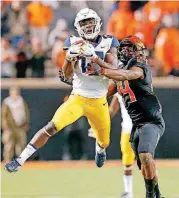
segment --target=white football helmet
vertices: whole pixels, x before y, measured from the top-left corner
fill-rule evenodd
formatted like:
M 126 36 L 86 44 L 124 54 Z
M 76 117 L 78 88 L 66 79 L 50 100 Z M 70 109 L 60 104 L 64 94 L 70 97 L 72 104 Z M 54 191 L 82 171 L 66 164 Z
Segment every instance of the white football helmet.
M 75 26 L 77 31 L 79 35 L 80 36 L 88 40 L 94 39 L 99 33 L 100 32 L 101 24 L 102 26 L 101 20 L 97 13 L 94 10 L 86 8 L 81 10 L 77 13 L 75 20 L 74 26 Z M 94 22 L 93 27 L 93 28 L 91 32 L 88 32 L 88 27 L 89 25 L 80 26 L 80 22 L 84 20 L 86 20 L 87 19 L 94 19 L 95 24 Z

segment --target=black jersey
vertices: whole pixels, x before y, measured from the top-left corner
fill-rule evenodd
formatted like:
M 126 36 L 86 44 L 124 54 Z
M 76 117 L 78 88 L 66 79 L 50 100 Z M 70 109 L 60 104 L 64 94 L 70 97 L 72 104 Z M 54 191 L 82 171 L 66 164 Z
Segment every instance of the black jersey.
M 151 72 L 150 68 L 147 64 L 146 61 L 140 59 L 136 57 L 136 58 L 131 59 L 128 63 L 128 64 L 123 68 L 129 70 L 132 66 L 137 66 L 143 69 L 144 73 L 144 79 L 129 80 L 119 82 L 118 87 L 118 89 L 122 96 L 125 104 L 125 106 L 132 120 L 133 124 L 137 124 L 138 125 L 146 123 L 156 123 L 161 122 L 162 118 L 161 113 L 161 106 L 156 96 L 153 91 L 152 84 Z

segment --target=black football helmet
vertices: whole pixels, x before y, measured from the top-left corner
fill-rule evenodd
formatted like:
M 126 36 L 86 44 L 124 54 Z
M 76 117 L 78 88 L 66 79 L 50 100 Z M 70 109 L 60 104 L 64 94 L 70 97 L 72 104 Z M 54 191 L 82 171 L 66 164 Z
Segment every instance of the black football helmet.
M 125 64 L 132 58 L 136 56 L 144 56 L 142 57 L 146 59 L 146 58 L 148 55 L 147 49 L 144 45 L 143 42 L 137 37 L 132 35 L 130 36 L 129 36 L 120 42 L 120 43 L 117 50 L 117 55 L 119 60 Z

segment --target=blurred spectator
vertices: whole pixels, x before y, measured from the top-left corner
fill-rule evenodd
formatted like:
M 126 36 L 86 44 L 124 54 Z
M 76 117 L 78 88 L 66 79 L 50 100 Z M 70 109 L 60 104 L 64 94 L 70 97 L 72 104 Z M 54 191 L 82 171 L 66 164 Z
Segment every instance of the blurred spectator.
M 9 17 L 7 8 L 5 2 L 1 2 L 1 37 L 3 37 L 8 33 L 9 33 L 10 30 L 9 21 L 8 22 Z
M 51 31 L 50 35 L 49 36 L 49 45 L 52 46 L 53 46 L 52 51 L 52 61 L 56 66 L 57 64 L 58 69 L 61 68 L 64 62 L 65 57 L 66 53 L 63 49 L 63 45 L 65 40 L 69 34 L 68 30 L 67 29 L 67 22 L 63 19 L 59 19 L 57 22 L 55 29 Z
M 150 22 L 154 29 L 159 23 L 160 23 L 161 19 L 165 14 L 170 13 L 179 13 L 179 2 L 177 1 L 163 1 L 153 0 L 146 3 L 143 8 L 143 16 Z
M 25 13 L 25 10 L 22 5 L 23 2 L 21 1 L 13 1 L 12 4 L 12 9 L 10 13 L 9 14 L 9 21 L 11 28 L 11 32 L 12 36 L 11 40 L 13 47 L 17 49 L 18 43 L 25 40 L 25 37 L 24 37 L 27 31 L 27 21 Z
M 16 52 L 17 54 L 21 52 L 24 52 L 29 60 L 32 56 L 32 49 L 31 44 L 26 41 L 25 39 L 22 39 L 18 41 L 17 46 Z
M 43 0 L 45 1 L 41 0 L 42 3 L 46 5 L 51 7 L 53 9 L 57 9 L 59 7 L 59 3 L 61 3 L 57 0 L 52 0 L 54 1 L 49 0 L 51 1 Z
M 140 1 L 136 1 L 138 2 L 134 1 L 130 1 L 131 3 L 131 9 L 133 12 L 142 8 L 147 2 L 148 1 L 142 1 L 144 0 Z
M 57 69 L 61 69 L 62 65 L 63 65 L 66 53 L 64 49 L 63 51 L 63 44 L 65 40 L 64 38 L 60 38 L 54 45 L 54 47 L 52 49 L 52 62 L 59 68 Z
M 110 9 L 109 10 L 109 18 L 118 8 L 119 1 L 114 1 Z M 104 1 L 104 3 L 105 3 L 105 2 Z
M 3 100 L 2 107 L 2 128 L 3 132 L 2 137 L 2 141 L 4 145 L 4 151 L 3 155 L 4 157 L 4 161 L 7 162 L 11 161 L 14 156 L 14 149 L 16 156 L 20 155 L 26 144 L 26 139 L 27 133 L 29 126 L 29 110 L 27 105 L 25 101 L 21 95 L 20 96 L 20 91 L 18 88 L 14 87 L 9 90 L 9 97 L 8 97 Z
M 162 10 L 161 6 L 163 2 L 161 2 L 157 0 L 152 0 L 154 1 L 149 1 L 144 5 L 143 10 L 143 14 L 142 14 L 146 20 L 147 21 L 149 21 L 153 27 L 156 27 L 160 21 L 160 20 L 162 16 Z
M 114 36 L 119 40 L 121 40 L 128 36 L 127 31 L 128 26 L 132 20 L 133 18 L 133 13 L 130 9 L 130 2 L 128 1 L 121 1 L 118 6 L 118 9 L 114 12 L 109 20 L 107 27 L 107 34 L 110 34 Z
M 163 17 L 161 26 L 156 37 L 154 48 L 155 50 L 155 57 L 160 61 L 161 61 L 164 66 L 164 70 L 166 74 L 170 74 L 175 76 L 179 76 L 179 24 L 178 15 L 174 14 L 168 14 Z
M 127 32 L 128 35 L 132 35 L 133 34 L 140 38 L 144 43 L 147 48 L 152 49 L 153 47 L 153 33 L 154 29 L 152 25 L 146 18 L 143 14 L 142 10 L 138 10 L 134 12 L 134 17 L 130 24 L 128 25 Z
M 29 63 L 25 53 L 23 52 L 19 52 L 17 55 L 17 62 L 15 63 L 16 73 L 16 77 L 19 78 L 24 78 L 26 77 L 26 73 Z
M 70 7 L 75 8 L 78 10 L 86 8 L 88 8 L 87 1 L 85 0 L 79 2 L 81 3 L 77 3 L 76 0 L 71 0 L 70 3 Z
M 36 37 L 38 37 L 40 40 L 42 44 L 42 48 L 45 49 L 47 48 L 47 40 L 49 29 L 49 25 L 51 22 L 53 18 L 53 13 L 52 8 L 46 5 L 41 2 L 32 2 L 28 4 L 27 9 L 27 19 L 30 25 L 30 32 L 31 38 Z
M 29 65 L 32 70 L 32 77 L 36 77 L 43 78 L 45 75 L 45 61 L 47 60 L 47 56 L 45 55 L 40 42 L 38 39 L 34 38 L 33 40 L 32 38 L 32 53 L 33 53 L 32 57 L 29 61 Z
M 153 52 L 151 52 L 150 56 L 148 58 L 148 63 L 150 66 L 152 74 L 152 77 L 166 76 L 166 72 L 165 74 L 164 69 L 162 62 L 156 58 Z
M 52 47 L 55 43 L 56 40 L 58 40 L 58 38 L 62 38 L 66 39 L 66 37 L 67 37 L 69 33 L 68 32 L 68 24 L 66 20 L 62 18 L 57 20 L 55 28 L 49 33 L 48 42 L 49 46 Z
M 139 9 L 144 6 L 147 2 L 148 1 L 137 1 L 137 4 L 136 1 L 130 1 L 130 10 L 134 12 L 135 11 Z M 114 12 L 118 9 L 118 4 L 122 1 L 119 0 L 115 1 L 113 0 L 113 3 L 110 9 L 109 10 L 109 15 L 110 17 L 113 13 Z M 107 3 L 105 2 L 107 1 L 103 0 L 105 4 Z
M 15 58 L 15 53 L 11 46 L 10 47 L 9 41 L 5 38 L 1 38 L 1 77 L 6 78 L 10 78 L 15 76 L 15 71 L 14 64 L 15 60 L 16 56 Z
M 162 16 L 164 16 L 166 14 L 174 14 L 179 13 L 179 1 L 162 1 L 161 0 L 160 5 L 162 12 Z

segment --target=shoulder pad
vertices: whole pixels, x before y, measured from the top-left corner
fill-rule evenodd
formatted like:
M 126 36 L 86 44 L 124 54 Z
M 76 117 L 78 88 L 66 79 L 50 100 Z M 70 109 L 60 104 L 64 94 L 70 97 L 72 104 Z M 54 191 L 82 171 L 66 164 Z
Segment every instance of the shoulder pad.
M 111 35 L 103 35 L 104 38 L 111 38 L 112 40 L 113 36 Z
M 68 49 L 71 45 L 71 40 L 72 36 L 68 36 L 64 42 L 63 46 L 63 50 L 68 50 Z
M 119 42 L 114 36 L 110 35 L 103 35 L 103 38 L 109 40 L 110 40 L 111 44 L 110 43 L 110 48 L 113 47 L 115 48 L 119 46 Z
M 81 37 L 77 37 L 73 35 L 69 36 L 68 36 L 64 42 L 63 49 L 65 50 L 69 50 L 67 49 L 77 41 L 82 40 L 82 38 Z
M 134 66 L 137 66 L 142 68 L 146 68 L 147 67 L 147 63 L 146 60 L 145 60 L 141 57 L 135 57 L 131 59 L 130 59 L 127 65 L 127 69 L 129 69 Z

